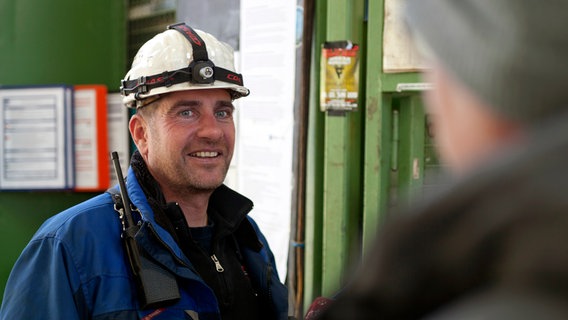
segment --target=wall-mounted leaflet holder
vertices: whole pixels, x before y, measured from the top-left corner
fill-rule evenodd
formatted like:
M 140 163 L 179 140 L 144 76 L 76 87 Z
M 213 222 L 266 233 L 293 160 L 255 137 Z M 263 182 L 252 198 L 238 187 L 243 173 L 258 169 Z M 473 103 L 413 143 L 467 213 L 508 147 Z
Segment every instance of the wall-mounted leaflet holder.
M 353 111 L 357 109 L 359 86 L 359 59 L 358 54 L 359 50 L 359 46 L 348 40 L 340 41 L 325 42 L 322 46 L 320 82 L 320 105 L 321 111 L 329 111 L 341 114 L 346 111 Z
M 54 85 L 50 86 L 25 86 L 0 88 L 0 165 L 0 190 L 59 189 L 71 189 L 75 184 L 75 178 L 73 133 L 74 127 L 73 104 L 73 87 L 65 85 Z

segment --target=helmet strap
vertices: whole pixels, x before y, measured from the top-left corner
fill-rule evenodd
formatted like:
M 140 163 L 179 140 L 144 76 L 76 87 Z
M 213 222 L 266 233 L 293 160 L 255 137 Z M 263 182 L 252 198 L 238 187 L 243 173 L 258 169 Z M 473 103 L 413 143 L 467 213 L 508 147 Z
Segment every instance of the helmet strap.
M 182 22 L 182 23 L 173 24 L 167 26 L 167 29 L 173 29 L 178 31 L 191 43 L 193 51 L 193 61 L 209 61 L 205 43 L 201 37 L 188 25 Z

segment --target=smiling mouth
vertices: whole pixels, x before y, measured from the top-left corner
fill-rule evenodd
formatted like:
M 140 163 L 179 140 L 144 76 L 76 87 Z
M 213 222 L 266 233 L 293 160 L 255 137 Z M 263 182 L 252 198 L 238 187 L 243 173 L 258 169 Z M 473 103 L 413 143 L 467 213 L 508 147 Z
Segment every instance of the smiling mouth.
M 207 152 L 203 151 L 201 152 L 196 152 L 188 154 L 192 157 L 201 158 L 214 158 L 220 155 L 220 153 L 218 152 Z

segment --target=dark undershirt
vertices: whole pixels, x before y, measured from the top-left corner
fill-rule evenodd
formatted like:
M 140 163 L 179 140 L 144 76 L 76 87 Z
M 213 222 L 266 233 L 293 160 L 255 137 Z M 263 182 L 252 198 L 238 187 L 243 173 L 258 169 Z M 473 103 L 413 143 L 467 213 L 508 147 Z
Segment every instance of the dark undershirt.
M 204 280 L 214 291 L 218 299 L 222 317 L 224 320 L 255 319 L 260 319 L 260 307 L 258 299 L 245 271 L 243 263 L 238 258 L 234 247 L 237 243 L 229 240 L 231 236 L 225 239 L 224 245 L 217 244 L 214 250 L 213 246 L 215 231 L 215 226 L 213 223 L 203 227 L 191 227 L 187 229 L 191 238 L 190 243 L 193 243 L 194 249 L 191 249 L 191 245 L 186 248 L 186 253 L 201 276 Z M 216 270 L 211 258 L 214 253 L 225 270 L 220 273 Z
M 203 227 L 191 227 L 189 228 L 191 236 L 198 244 L 206 252 L 210 254 L 212 253 L 212 243 L 213 233 L 214 227 L 212 223 L 208 225 Z

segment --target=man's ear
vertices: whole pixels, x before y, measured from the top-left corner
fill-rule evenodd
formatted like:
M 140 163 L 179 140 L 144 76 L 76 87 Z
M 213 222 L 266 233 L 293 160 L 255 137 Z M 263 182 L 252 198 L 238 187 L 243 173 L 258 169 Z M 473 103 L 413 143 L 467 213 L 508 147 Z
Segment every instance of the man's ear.
M 130 118 L 129 125 L 129 130 L 132 138 L 140 153 L 144 156 L 146 155 L 148 147 L 148 124 L 146 120 L 139 114 L 135 114 Z

